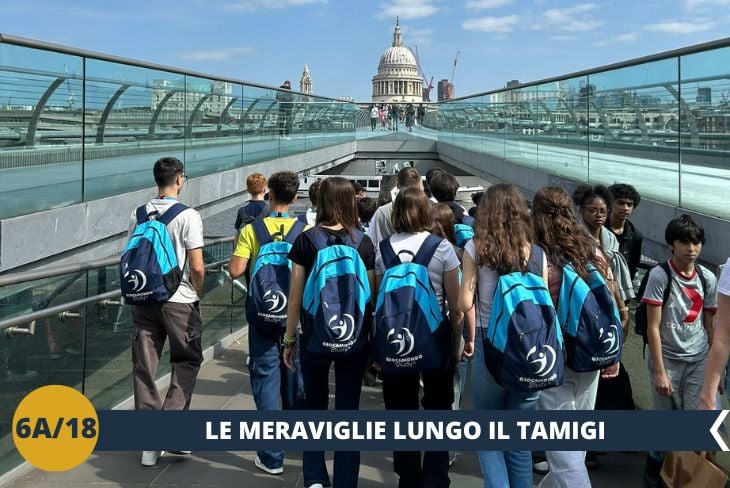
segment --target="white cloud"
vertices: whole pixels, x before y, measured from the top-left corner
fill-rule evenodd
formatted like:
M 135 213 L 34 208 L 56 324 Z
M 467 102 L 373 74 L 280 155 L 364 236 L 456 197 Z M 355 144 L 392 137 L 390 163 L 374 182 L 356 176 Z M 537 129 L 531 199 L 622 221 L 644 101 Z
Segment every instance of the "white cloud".
M 603 47 L 612 46 L 621 43 L 626 43 L 633 42 L 638 39 L 639 35 L 636 33 L 626 33 L 614 37 L 609 39 L 599 41 L 592 44 L 594 46 L 599 47 Z
M 515 24 L 519 23 L 519 18 L 516 14 L 503 17 L 486 17 L 471 19 L 463 22 L 462 27 L 465 30 L 471 30 L 487 32 L 497 32 L 502 33 L 511 32 Z
M 236 56 L 250 54 L 254 52 L 254 48 L 243 46 L 239 47 L 235 47 L 207 50 L 190 51 L 181 53 L 180 57 L 184 59 L 193 60 L 211 60 L 216 61 L 228 59 Z
M 291 7 L 295 7 L 318 4 L 325 4 L 329 2 L 326 0 L 243 0 L 223 5 L 223 9 L 229 11 L 235 11 L 250 12 L 267 9 L 283 9 Z
M 399 17 L 403 19 L 410 19 L 428 17 L 436 13 L 439 9 L 432 4 L 432 0 L 393 0 L 389 3 L 380 3 L 381 12 L 376 16 L 381 19 L 391 19 L 395 17 Z
M 430 46 L 432 43 L 434 33 L 433 29 L 427 28 L 421 29 L 409 27 L 404 26 L 403 31 L 404 40 L 410 45 L 425 46 Z
M 549 9 L 543 13 L 543 22 L 548 26 L 567 31 L 590 31 L 604 24 L 604 22 L 593 19 L 587 14 L 592 11 L 598 8 L 598 5 L 594 3 L 585 3 L 562 9 Z
M 716 26 L 717 22 L 704 19 L 698 19 L 692 22 L 684 21 L 668 21 L 652 24 L 645 27 L 649 31 L 666 33 L 671 34 L 690 34 L 710 30 Z
M 695 10 L 701 8 L 716 6 L 723 6 L 725 5 L 730 6 L 730 0 L 683 0 L 683 5 L 686 10 Z
M 465 6 L 467 10 L 477 11 L 481 10 L 492 9 L 511 4 L 515 0 L 471 0 L 467 2 Z
M 576 40 L 577 38 L 576 36 L 568 35 L 556 35 L 551 37 L 550 36 L 549 40 L 557 42 L 567 42 Z

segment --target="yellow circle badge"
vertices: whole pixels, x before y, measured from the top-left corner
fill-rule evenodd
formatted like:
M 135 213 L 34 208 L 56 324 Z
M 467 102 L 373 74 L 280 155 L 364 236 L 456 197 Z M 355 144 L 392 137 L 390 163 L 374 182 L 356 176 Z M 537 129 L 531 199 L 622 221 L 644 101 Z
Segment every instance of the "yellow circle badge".
M 98 418 L 95 410 L 91 403 L 83 394 L 72 388 L 59 385 L 51 385 L 39 388 L 29 393 L 19 404 L 14 414 L 12 426 L 12 433 L 15 446 L 24 459 L 37 468 L 47 471 L 62 471 L 72 469 L 85 461 L 94 449 L 98 438 Z

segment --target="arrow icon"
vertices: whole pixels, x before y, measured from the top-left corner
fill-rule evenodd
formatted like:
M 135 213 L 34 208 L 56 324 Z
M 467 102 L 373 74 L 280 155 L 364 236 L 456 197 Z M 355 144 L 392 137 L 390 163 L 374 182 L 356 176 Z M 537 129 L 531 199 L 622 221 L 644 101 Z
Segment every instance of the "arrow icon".
M 724 421 L 730 411 L 730 410 L 722 410 L 716 420 L 711 427 L 710 432 L 713 437 L 722 451 L 728 451 L 730 450 L 727 445 L 722 438 L 718 431 L 721 425 Z

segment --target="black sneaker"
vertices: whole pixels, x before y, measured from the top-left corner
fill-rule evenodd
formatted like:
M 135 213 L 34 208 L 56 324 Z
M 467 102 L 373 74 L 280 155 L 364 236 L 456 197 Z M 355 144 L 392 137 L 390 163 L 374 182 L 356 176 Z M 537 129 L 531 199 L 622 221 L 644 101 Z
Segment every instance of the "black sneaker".
M 661 478 L 660 474 L 663 462 L 647 454 L 644 475 L 644 486 L 647 488 L 663 488 L 664 484 Z
M 598 461 L 596 453 L 597 452 L 591 451 L 586 452 L 585 463 L 586 468 L 592 470 L 597 468 L 598 466 Z

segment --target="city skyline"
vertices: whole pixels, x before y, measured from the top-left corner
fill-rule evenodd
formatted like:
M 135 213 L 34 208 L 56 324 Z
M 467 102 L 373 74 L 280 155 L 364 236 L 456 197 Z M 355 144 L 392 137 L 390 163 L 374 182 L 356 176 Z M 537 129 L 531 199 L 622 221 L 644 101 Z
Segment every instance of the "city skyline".
M 162 1 L 150 6 L 139 1 L 118 2 L 102 7 L 94 2 L 75 0 L 60 4 L 32 0 L 10 1 L 0 4 L 1 32 L 79 48 L 278 87 L 287 78 L 296 90 L 305 63 L 309 66 L 316 95 L 371 100 L 373 80 L 382 52 L 390 46 L 396 17 L 400 17 L 405 46 L 417 49 L 427 78 L 450 80 L 456 53 L 460 52 L 454 80 L 457 97 L 500 88 L 510 79 L 528 82 L 725 37 L 722 27 L 730 20 L 730 0 L 675 0 L 670 2 L 642 4 L 616 0 L 605 3 L 492 0 L 473 0 L 454 2 L 434 0 L 393 0 L 378 2 L 349 2 L 330 0 L 233 0 L 214 3 L 207 0 Z

